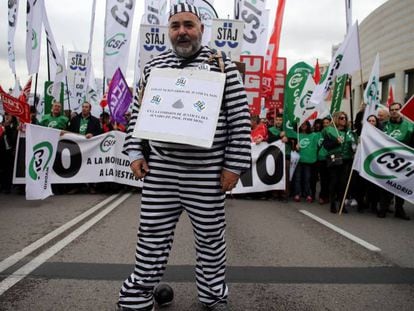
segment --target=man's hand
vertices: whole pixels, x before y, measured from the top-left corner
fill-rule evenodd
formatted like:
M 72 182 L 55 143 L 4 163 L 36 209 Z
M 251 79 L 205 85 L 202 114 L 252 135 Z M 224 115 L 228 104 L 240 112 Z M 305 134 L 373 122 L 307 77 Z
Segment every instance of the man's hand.
M 221 182 L 222 192 L 224 193 L 228 191 L 231 191 L 236 185 L 238 181 L 240 176 L 237 174 L 229 171 L 225 169 L 223 169 L 221 175 Z
M 84 136 L 88 139 L 89 139 L 93 137 L 93 134 L 92 133 L 88 133 Z
M 130 167 L 135 177 L 139 178 L 140 179 L 144 178 L 149 171 L 149 168 L 147 162 L 146 163 L 145 159 L 137 159 L 139 160 L 134 160 L 130 165 Z

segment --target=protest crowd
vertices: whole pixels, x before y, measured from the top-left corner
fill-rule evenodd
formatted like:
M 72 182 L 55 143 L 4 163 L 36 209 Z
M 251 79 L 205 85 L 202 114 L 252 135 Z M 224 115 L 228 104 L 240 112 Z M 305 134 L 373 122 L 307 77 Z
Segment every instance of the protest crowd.
M 339 211 L 343 198 L 346 203 L 342 210 L 343 214 L 348 212 L 347 206 L 352 206 L 360 213 L 371 212 L 381 218 L 386 217 L 387 213 L 394 212 L 395 217 L 407 220 L 411 219 L 404 210 L 404 200 L 361 177 L 352 167 L 364 122 L 365 106 L 356 115 L 355 123 L 350 120 L 346 112 L 340 111 L 321 119 L 316 119 L 311 122 L 306 121 L 296 130 L 298 134 L 295 138 L 288 137 L 283 129 L 283 115 L 277 114 L 269 119 L 256 116 L 251 116 L 251 124 L 252 130 L 251 137 L 252 143 L 257 144 L 281 140 L 285 145 L 286 150 L 285 161 L 289 164 L 292 152 L 298 155 L 298 161 L 292 175 L 292 179 L 288 182 L 284 191 L 272 191 L 264 193 L 256 193 L 247 197 L 254 199 L 268 199 L 286 202 L 290 200 L 297 202 L 305 201 L 310 204 L 316 201 L 322 205 L 328 204 L 330 212 L 335 213 Z M 370 114 L 365 121 L 409 147 L 414 147 L 414 130 L 413 123 L 403 118 L 399 113 L 402 105 L 393 101 L 389 106 L 380 109 L 378 115 Z M 345 194 L 346 188 L 350 189 Z M 289 177 L 289 171 L 285 174 Z
M 39 121 L 36 117 L 36 110 L 31 105 L 30 114 L 30 123 L 36 125 L 61 130 L 61 137 L 67 133 L 75 133 L 83 136 L 88 139 L 89 138 L 113 131 L 117 131 L 126 132 L 126 126 L 111 119 L 109 112 L 103 110 L 98 119 L 91 114 L 92 105 L 88 102 L 83 102 L 80 114 L 68 110 L 63 111 L 61 102 L 53 101 L 51 108 L 50 113 L 44 114 Z M 5 112 L 0 123 L 0 177 L 1 181 L 0 186 L 0 192 L 9 194 L 13 191 L 24 194 L 24 187 L 21 185 L 13 185 L 13 175 L 17 144 L 19 131 L 25 132 L 25 123 L 19 122 L 17 117 Z M 93 194 L 97 192 L 109 193 L 119 191 L 124 188 L 115 183 L 100 183 L 102 184 L 68 185 L 53 185 L 53 192 L 56 194 L 64 194 L 87 193 Z M 126 111 L 125 115 L 126 121 L 130 117 L 130 113 Z M 124 187 L 131 190 L 130 187 Z
M 329 206 L 330 212 L 337 213 L 340 208 L 350 174 L 352 174 L 342 213 L 348 213 L 349 206 L 361 213 L 371 212 L 382 218 L 386 217 L 387 213 L 394 212 L 396 217 L 409 220 L 403 206 L 404 200 L 388 192 L 359 176 L 357 172 L 352 170 L 352 164 L 363 126 L 364 107 L 357 114 L 354 122 L 350 121 L 347 113 L 340 111 L 324 118 L 305 122 L 298 128 L 296 137 L 288 137 L 283 128 L 284 121 L 283 114 L 270 114 L 268 118 L 261 118 L 256 115 L 251 115 L 251 142 L 256 145 L 281 141 L 285 146 L 286 183 L 284 190 L 275 190 L 263 192 L 240 194 L 239 198 L 273 200 L 283 202 L 304 202 Z M 86 101 L 82 106 L 81 113 L 70 113 L 70 111 L 62 111 L 62 103 L 54 101 L 50 113 L 43 116 L 39 121 L 36 117 L 35 110 L 31 110 L 30 123 L 61 130 L 63 135 L 68 132 L 76 133 L 88 138 L 112 131 L 126 132 L 126 126 L 113 120 L 108 112 L 102 111 L 99 119 L 91 115 L 91 105 Z M 3 117 L 0 128 L 0 191 L 8 195 L 13 191 L 24 194 L 23 185 L 13 185 L 13 170 L 18 133 L 25 128 L 16 117 L 6 113 Z M 410 147 L 414 147 L 414 133 L 413 124 L 403 118 L 398 112 L 401 108 L 401 104 L 394 103 L 379 110 L 377 115 L 369 115 L 366 121 L 389 135 L 399 133 L 395 138 Z M 133 187 L 109 183 L 75 185 L 53 185 L 54 194 L 94 193 L 98 192 L 105 193 L 119 191 L 123 189 L 133 190 Z M 292 152 L 299 159 L 293 168 L 294 172 L 289 172 Z M 339 154 L 341 164 L 331 164 L 330 158 Z M 126 112 L 126 118 L 130 118 L 130 113 Z

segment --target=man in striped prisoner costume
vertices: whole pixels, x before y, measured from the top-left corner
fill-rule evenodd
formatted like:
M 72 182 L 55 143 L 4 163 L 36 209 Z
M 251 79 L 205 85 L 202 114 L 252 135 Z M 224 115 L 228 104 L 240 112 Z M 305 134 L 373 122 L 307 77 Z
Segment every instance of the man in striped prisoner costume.
M 224 209 L 225 193 L 235 187 L 241 173 L 250 167 L 250 116 L 245 92 L 238 72 L 232 61 L 224 60 L 224 70 L 226 77 L 224 93 L 213 145 L 209 150 L 188 145 L 154 141 L 150 141 L 151 150 L 148 164 L 143 156 L 141 140 L 131 136 L 136 122 L 139 108 L 139 100 L 135 99 L 124 148 L 131 160 L 131 169 L 138 178 L 145 177 L 142 194 L 135 269 L 122 286 L 118 305 L 120 310 L 153 310 L 153 290 L 162 278 L 172 245 L 175 227 L 183 210 L 187 212 L 191 221 L 195 237 L 196 257 L 196 278 L 199 300 L 210 310 L 226 310 L 228 290 L 225 280 L 226 248 L 225 239 L 225 213 Z M 141 83 L 144 88 L 152 68 L 191 68 L 222 72 L 216 59 L 210 61 L 215 52 L 209 48 L 200 46 L 203 29 L 196 7 L 186 4 L 178 4 L 171 7 L 169 23 L 169 36 L 173 48 L 150 61 L 144 68 Z

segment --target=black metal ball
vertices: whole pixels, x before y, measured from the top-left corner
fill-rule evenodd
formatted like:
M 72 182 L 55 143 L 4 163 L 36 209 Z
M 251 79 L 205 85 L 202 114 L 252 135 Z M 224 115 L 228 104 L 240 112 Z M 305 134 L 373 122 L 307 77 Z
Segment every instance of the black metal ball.
M 158 305 L 162 307 L 169 304 L 173 301 L 174 295 L 173 289 L 168 285 L 166 284 L 161 284 L 156 287 L 156 288 L 154 292 L 154 298 Z

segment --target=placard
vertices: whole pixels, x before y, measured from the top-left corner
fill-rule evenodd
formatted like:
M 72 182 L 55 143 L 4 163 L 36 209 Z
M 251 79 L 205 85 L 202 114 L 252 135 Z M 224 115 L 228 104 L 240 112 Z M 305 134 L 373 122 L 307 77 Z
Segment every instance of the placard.
M 144 139 L 185 144 L 208 148 L 212 147 L 223 95 L 226 74 L 204 70 L 178 69 L 154 68 L 151 72 L 145 91 L 137 122 L 134 129 L 133 136 Z M 206 63 L 202 68 L 209 68 Z

